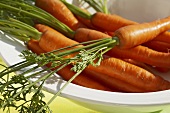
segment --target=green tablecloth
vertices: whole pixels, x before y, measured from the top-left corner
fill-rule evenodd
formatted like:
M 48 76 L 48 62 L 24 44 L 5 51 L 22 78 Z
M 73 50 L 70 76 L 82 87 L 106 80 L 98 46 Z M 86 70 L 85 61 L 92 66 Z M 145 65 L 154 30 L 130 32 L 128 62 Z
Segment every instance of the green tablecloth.
M 61 97 L 57 97 L 50 105 L 50 107 L 53 112 L 54 113 L 100 113 L 95 111 L 94 111 L 78 105 L 72 102 L 65 98 Z M 52 97 L 52 94 L 49 93 L 44 91 L 45 96 L 44 100 L 45 99 L 47 102 L 49 98 Z M 11 109 L 11 113 L 16 113 L 18 112 L 13 109 Z M 0 64 L 4 64 L 4 63 L 0 57 Z M 0 111 L 0 112 L 1 113 L 6 113 L 1 110 Z M 0 66 L 0 71 L 2 70 L 2 66 Z

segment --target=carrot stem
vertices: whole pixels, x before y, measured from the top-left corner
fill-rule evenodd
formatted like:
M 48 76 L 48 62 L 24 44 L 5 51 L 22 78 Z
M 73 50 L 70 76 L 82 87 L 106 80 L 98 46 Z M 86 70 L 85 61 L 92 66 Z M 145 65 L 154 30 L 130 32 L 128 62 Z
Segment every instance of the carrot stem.
M 33 19 L 38 20 L 38 22 L 48 25 L 59 31 L 64 34 L 70 37 L 73 37 L 74 33 L 69 27 L 62 23 L 54 17 L 48 13 L 44 11 L 39 8 L 32 5 L 24 4 L 25 3 L 20 3 L 13 1 L 9 1 L 14 4 L 11 5 L 8 0 L 7 1 L 9 2 L 0 1 L 0 9 L 2 9 L 2 11 L 5 11 L 9 13 L 8 11 L 12 11 L 10 13 L 15 16 L 12 17 L 20 16 L 19 17 L 22 15 L 28 16 L 32 18 Z M 36 12 L 34 11 L 35 9 L 36 11 Z
M 62 0 L 61 0 L 74 14 L 75 12 L 75 14 L 87 19 L 90 19 L 92 15 L 83 11 L 78 7 L 67 2 L 68 1 Z

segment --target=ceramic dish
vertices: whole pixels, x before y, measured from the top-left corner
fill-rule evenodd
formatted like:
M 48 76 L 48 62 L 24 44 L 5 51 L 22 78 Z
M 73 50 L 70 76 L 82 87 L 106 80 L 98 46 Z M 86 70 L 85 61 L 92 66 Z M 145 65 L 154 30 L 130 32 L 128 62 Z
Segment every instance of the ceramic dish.
M 76 85 L 75 85 L 71 83 L 62 91 L 61 96 L 62 96 L 69 99 L 74 102 L 85 107 L 105 113 L 146 113 L 158 111 L 161 111 L 161 113 L 168 113 L 169 110 L 170 112 L 170 90 L 161 91 L 157 92 L 145 93 L 123 93 L 113 92 L 101 91 L 87 88 Z M 22 59 L 18 56 L 22 50 L 26 49 L 23 43 L 17 41 L 7 36 L 2 33 L 0 33 L 0 54 L 1 56 L 8 65 L 12 65 L 21 61 Z M 44 85 L 44 90 L 45 90 L 51 93 L 56 93 L 61 87 L 65 82 L 60 78 L 58 76 L 54 75 L 52 78 L 48 79 L 46 83 Z M 170 73 L 168 73 L 162 76 L 166 79 L 170 81 Z M 127 3 L 126 0 L 120 0 L 119 6 L 121 6 L 121 2 Z M 122 14 L 122 13 L 117 11 L 117 13 Z M 31 80 L 36 80 L 36 78 L 35 78 Z M 133 2 L 135 4 L 134 0 L 132 0 Z M 167 0 L 163 0 L 161 1 L 165 1 Z M 128 7 L 124 7 L 125 9 Z M 128 3 L 130 4 L 129 0 Z M 125 16 L 128 15 L 127 13 Z M 117 0 L 112 0 L 115 1 Z
M 61 96 L 68 98 L 73 101 L 83 106 L 106 113 L 124 113 L 131 113 L 150 112 L 167 109 L 170 105 L 170 90 L 148 93 L 121 93 L 113 92 L 101 91 L 87 88 L 76 85 L 70 83 L 63 91 Z M 23 43 L 20 42 L 3 34 L 0 34 L 0 43 L 1 47 L 0 48 L 0 52 L 1 56 L 8 65 L 12 65 L 23 60 L 19 56 L 19 55 L 21 51 L 26 49 Z M 51 93 L 56 93 L 65 82 L 60 78 L 59 79 L 56 75 L 49 79 L 48 79 L 44 86 L 45 90 Z M 165 78 L 170 80 L 167 73 L 167 78 Z M 36 80 L 36 78 L 35 78 L 31 80 Z

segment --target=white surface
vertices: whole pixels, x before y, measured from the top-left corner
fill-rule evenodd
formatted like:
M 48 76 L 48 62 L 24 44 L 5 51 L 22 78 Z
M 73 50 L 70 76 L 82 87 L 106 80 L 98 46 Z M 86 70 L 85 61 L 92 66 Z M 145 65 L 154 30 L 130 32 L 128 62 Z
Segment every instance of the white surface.
M 109 0 L 108 6 L 111 12 L 119 15 L 123 17 L 134 21 L 141 22 L 146 22 L 161 18 L 163 18 L 170 15 L 170 9 L 169 4 L 170 6 L 170 0 Z

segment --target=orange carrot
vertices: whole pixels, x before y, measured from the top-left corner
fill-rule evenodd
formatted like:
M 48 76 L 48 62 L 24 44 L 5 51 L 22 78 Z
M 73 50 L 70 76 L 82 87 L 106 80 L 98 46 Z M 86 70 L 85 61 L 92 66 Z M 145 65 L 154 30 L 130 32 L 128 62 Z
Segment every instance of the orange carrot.
M 30 39 L 27 43 L 27 45 L 28 49 L 35 53 L 39 54 L 44 53 L 44 50 L 43 49 L 39 47 L 39 41 L 38 40 Z
M 120 58 L 123 59 L 134 59 L 134 60 L 149 64 L 154 66 L 169 67 L 170 67 L 170 53 L 164 53 L 156 51 L 153 50 L 143 46 L 138 46 L 128 49 L 120 49 L 119 47 L 115 47 L 109 51 L 108 50 L 107 55 Z M 79 42 L 84 42 L 86 41 L 99 39 L 103 38 L 112 37 L 98 31 L 85 29 L 86 28 L 81 28 L 77 30 L 76 29 L 76 33 L 74 39 Z M 162 59 L 164 60 L 159 60 Z M 148 57 L 149 56 L 151 57 Z
M 152 40 L 159 41 L 169 43 L 170 43 L 170 32 L 169 31 L 165 31 L 167 32 L 164 32 L 159 35 Z
M 170 17 L 166 17 L 168 18 L 159 19 L 161 20 L 156 20 L 152 22 L 140 24 L 131 25 L 123 27 L 122 27 L 114 32 L 114 37 L 117 37 L 119 41 L 118 47 L 122 48 L 123 49 L 130 48 L 141 44 L 151 40 L 158 36 L 160 34 L 168 30 L 169 28 L 170 30 Z M 93 38 L 95 36 L 94 34 Z M 86 36 L 90 36 L 88 35 L 87 35 Z M 87 37 L 83 37 L 85 38 Z M 77 31 L 76 32 L 77 34 Z
M 154 40 L 147 42 L 143 44 L 143 45 L 152 49 L 160 52 L 164 52 L 168 53 L 170 49 L 170 44 L 165 42 L 158 41 Z
M 95 79 L 91 78 L 90 75 L 84 74 L 84 72 L 83 72 L 77 76 L 72 82 L 72 83 L 82 86 L 94 89 L 109 91 L 119 91 L 114 88 L 110 89 L 110 88 L 102 84 Z M 57 72 L 64 80 L 68 81 L 75 73 L 76 72 L 71 71 L 72 66 L 70 65 L 67 66 L 63 68 Z
M 159 67 L 155 67 L 156 70 L 162 73 L 166 73 L 170 71 L 170 68 Z
M 86 27 L 81 23 L 79 22 L 68 8 L 59 0 L 36 0 L 35 5 L 42 9 L 46 11 L 55 17 L 60 21 L 67 25 L 68 26 L 72 29 L 75 30 L 80 27 Z
M 135 24 L 139 24 L 139 23 L 126 19 L 117 15 L 113 15 L 105 14 L 101 12 L 97 12 L 92 15 L 83 11 L 79 8 L 71 4 L 70 4 L 64 0 L 61 0 L 74 14 L 90 20 L 91 20 L 91 23 L 95 26 L 97 26 L 102 29 L 108 32 L 110 31 L 113 32 L 116 30 L 117 30 L 119 31 L 118 32 L 114 34 L 119 37 L 120 43 L 120 47 L 125 48 L 127 48 L 135 46 L 156 38 L 156 40 L 159 40 L 166 41 L 166 36 L 169 37 L 170 35 L 170 33 L 166 32 L 165 31 L 169 30 L 170 28 L 170 17 L 169 17 L 152 22 L 140 25 L 139 26 Z M 121 27 L 128 26 L 131 25 L 127 30 L 127 27 L 123 28 Z M 119 30 L 117 29 L 119 29 L 121 28 L 123 29 Z M 164 32 L 166 33 L 164 35 Z M 155 37 L 159 36 L 158 37 L 158 38 Z M 130 42 L 130 43 L 128 42 L 129 40 Z M 133 26 L 134 25 L 136 26 Z
M 90 14 L 84 11 L 83 11 L 79 8 L 71 4 L 70 4 L 64 0 L 61 0 L 74 14 L 82 17 L 85 18 L 89 19 L 94 26 L 100 29 L 102 29 L 106 31 L 113 32 L 118 29 L 124 26 L 129 25 L 135 24 L 137 23 L 130 20 L 123 18 L 117 15 L 113 15 L 107 14 L 101 12 L 97 12 L 93 14 Z
M 117 45 L 118 46 L 121 48 L 130 48 L 141 44 L 151 40 L 155 38 L 157 36 L 163 32 L 168 31 L 166 30 L 170 29 L 170 17 L 166 17 L 168 18 L 163 18 L 159 20 L 156 20 L 152 22 L 140 24 L 130 25 L 128 23 L 128 26 L 122 27 L 115 31 L 114 34 L 115 38 L 118 38 L 119 41 Z M 71 34 L 69 31 L 68 34 L 64 34 L 68 36 L 73 36 L 72 38 L 74 37 L 74 33 L 77 33 L 77 30 L 76 32 L 72 31 Z M 60 31 L 66 31 L 66 29 L 65 28 L 61 28 Z M 67 1 L 61 1 L 65 3 Z M 99 24 L 102 25 L 102 23 Z M 99 19 L 101 19 L 100 17 Z M 87 34 L 86 36 L 88 36 Z M 103 22 L 103 19 L 102 20 Z
M 76 18 L 85 25 L 89 28 L 92 29 L 98 29 L 96 28 L 92 25 L 90 20 L 77 15 L 75 15 Z M 89 12 L 85 9 L 80 9 L 83 11 L 89 14 L 91 13 Z
M 125 61 L 132 64 L 142 68 L 152 73 L 155 73 L 153 66 L 148 65 L 142 62 L 137 61 L 132 59 L 122 59 Z
M 139 24 L 126 26 L 119 29 L 115 32 L 115 36 L 117 36 L 119 38 L 120 42 L 119 47 L 124 48 L 128 48 L 133 47 L 135 46 L 151 40 L 158 36 L 160 34 L 170 29 L 170 17 L 166 17 L 168 18 L 159 19 L 161 20 L 156 20 L 152 22 L 148 23 Z
M 113 58 L 106 58 L 101 62 L 100 66 L 96 67 L 90 65 L 86 68 L 89 70 L 97 72 L 102 74 L 105 75 L 111 76 L 115 78 L 123 81 L 133 85 L 140 88 L 143 88 L 148 91 L 156 91 L 168 89 L 170 88 L 170 82 L 167 81 L 163 79 L 159 76 L 157 76 L 139 67 L 123 61 L 112 57 Z
M 170 65 L 170 53 L 164 53 L 153 50 L 148 48 L 149 47 L 140 46 L 136 46 L 136 47 L 128 49 L 129 50 L 124 49 L 120 49 L 116 47 L 115 47 L 111 50 L 107 52 L 107 55 L 112 56 L 123 59 L 132 59 L 148 64 L 154 66 L 169 67 Z
M 66 37 L 62 34 L 55 30 L 45 25 L 40 24 L 36 24 L 38 25 L 35 25 L 35 28 L 39 30 L 39 31 L 43 33 L 43 34 L 39 42 L 39 46 L 45 51 L 48 52 L 61 48 L 68 46 L 75 45 L 73 44 L 77 44 L 79 43 L 75 41 Z M 67 57 L 71 56 L 73 55 L 69 55 Z M 79 45 L 78 47 L 80 47 Z M 49 46 L 46 46 L 47 45 Z
M 134 92 L 132 93 L 136 92 L 134 93 L 141 92 L 146 92 L 148 91 L 142 88 L 140 88 L 125 82 L 125 81 L 120 80 L 113 77 L 104 75 L 95 71 L 90 70 L 86 71 L 88 70 L 85 70 L 85 73 L 90 74 L 91 78 L 95 79 L 99 81 L 101 81 L 99 82 L 111 88 L 116 89 L 119 91 L 124 92 Z M 114 76 L 114 73 L 111 74 Z
M 72 83 L 82 86 L 86 87 L 100 90 L 113 91 L 117 91 L 117 90 L 113 88 L 111 89 L 104 85 L 98 82 L 97 80 L 90 78 L 90 75 L 88 75 L 83 72 L 77 76 L 72 82 Z M 63 79 L 67 81 L 68 80 L 76 73 L 72 71 L 71 72 L 71 67 L 73 66 L 69 65 L 56 72 L 63 78 Z M 42 49 L 41 48 L 39 45 L 37 40 L 33 40 L 31 39 L 28 43 L 27 45 L 28 49 L 29 49 L 35 53 L 38 54 L 44 53 L 46 52 Z M 50 66 L 50 64 L 46 65 L 49 66 Z
M 98 12 L 94 14 L 93 15 L 90 20 L 91 20 L 91 22 L 94 26 L 104 30 L 112 32 L 122 27 L 129 25 L 137 24 L 136 22 L 126 19 L 114 14 L 110 15 L 112 14 L 107 14 L 99 12 Z
M 155 91 L 162 90 L 170 88 L 170 83 L 163 79 L 154 75 L 151 73 L 143 69 L 128 63 L 125 63 L 124 61 L 114 58 L 105 58 L 101 63 L 101 65 L 97 67 L 91 66 L 91 65 L 86 68 L 85 71 L 93 71 L 97 73 L 101 73 L 101 75 L 103 70 L 104 71 L 107 73 L 103 73 L 103 75 L 108 76 L 114 77 L 116 79 L 121 80 L 128 83 L 128 84 L 135 85 L 140 88 L 144 88 L 148 91 Z M 72 40 L 72 43 L 70 39 L 62 37 L 63 40 L 64 38 L 64 42 L 59 41 L 57 44 L 50 45 L 55 47 L 51 47 L 54 49 L 60 48 L 64 46 L 68 46 L 73 44 L 77 44 L 78 42 Z M 60 38 L 59 40 L 61 39 L 60 35 L 54 35 L 56 34 L 51 32 L 55 32 L 55 30 L 53 31 L 47 30 L 50 28 L 47 28 L 44 26 L 46 36 L 48 36 L 48 38 L 55 37 L 55 38 Z M 53 40 L 48 40 L 47 42 L 52 42 L 53 44 Z M 48 44 L 45 44 L 45 41 L 44 44 L 46 47 Z M 65 43 L 67 42 L 67 39 L 69 43 Z M 65 45 L 61 44 L 64 43 Z M 57 40 L 59 39 L 55 39 Z M 48 43 L 50 44 L 52 43 Z M 72 57 L 71 55 L 70 57 Z M 38 30 L 38 27 L 37 28 Z M 53 35 L 50 35 L 51 34 Z M 55 46 L 56 45 L 58 46 Z M 137 81 L 139 82 L 136 82 Z M 153 82 L 150 82 L 151 81 Z

